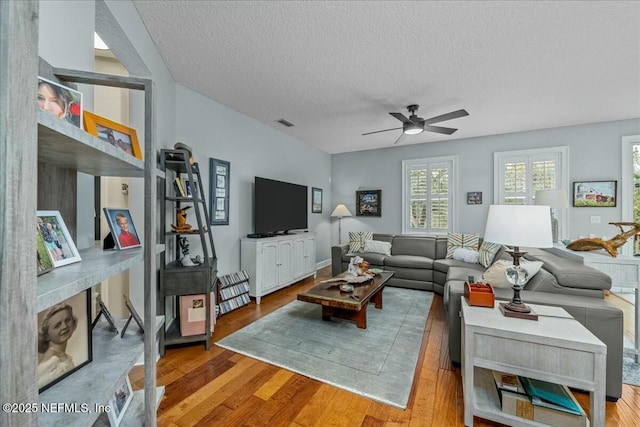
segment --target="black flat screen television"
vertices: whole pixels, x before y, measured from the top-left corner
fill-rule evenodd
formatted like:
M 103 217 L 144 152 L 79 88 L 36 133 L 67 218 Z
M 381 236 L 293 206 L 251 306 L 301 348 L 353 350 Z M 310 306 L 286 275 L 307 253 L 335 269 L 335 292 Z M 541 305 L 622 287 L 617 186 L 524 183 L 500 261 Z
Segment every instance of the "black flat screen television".
M 270 235 L 291 230 L 304 229 L 308 228 L 308 187 L 306 186 L 259 177 L 255 177 L 254 192 L 254 223 L 255 233 L 259 235 Z

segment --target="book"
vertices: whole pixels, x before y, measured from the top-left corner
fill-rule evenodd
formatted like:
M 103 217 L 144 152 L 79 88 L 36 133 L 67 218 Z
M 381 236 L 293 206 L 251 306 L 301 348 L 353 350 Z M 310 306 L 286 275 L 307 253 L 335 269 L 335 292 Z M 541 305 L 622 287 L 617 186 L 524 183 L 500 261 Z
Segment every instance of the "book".
M 501 408 L 504 413 L 516 416 L 551 426 L 558 427 L 585 427 L 589 426 L 589 421 L 585 413 L 579 416 L 570 413 L 533 405 L 528 396 L 504 390 L 500 390 L 501 394 Z
M 514 374 L 510 374 L 494 370 L 492 371 L 496 384 L 499 389 L 506 390 L 522 394 L 526 394 L 525 390 L 518 376 Z
M 561 411 L 580 416 L 584 413 L 571 394 L 567 387 L 557 384 L 535 379 L 524 377 L 519 378 L 526 392 L 529 396 L 533 405 Z
M 183 186 L 182 180 L 178 177 L 176 177 L 174 182 L 177 187 L 179 191 L 179 194 L 176 195 L 183 197 L 186 197 L 186 192 Z

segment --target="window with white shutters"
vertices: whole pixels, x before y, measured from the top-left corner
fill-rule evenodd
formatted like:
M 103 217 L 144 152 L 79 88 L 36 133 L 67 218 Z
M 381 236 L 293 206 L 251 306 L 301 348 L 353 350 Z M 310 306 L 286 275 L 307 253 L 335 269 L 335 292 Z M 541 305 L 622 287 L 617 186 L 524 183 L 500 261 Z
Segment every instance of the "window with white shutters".
M 456 157 L 447 157 L 443 158 L 419 159 L 403 161 L 403 193 L 404 197 L 403 216 L 403 233 L 419 233 L 423 234 L 432 233 L 437 234 L 452 231 L 455 216 L 454 211 L 453 197 Z

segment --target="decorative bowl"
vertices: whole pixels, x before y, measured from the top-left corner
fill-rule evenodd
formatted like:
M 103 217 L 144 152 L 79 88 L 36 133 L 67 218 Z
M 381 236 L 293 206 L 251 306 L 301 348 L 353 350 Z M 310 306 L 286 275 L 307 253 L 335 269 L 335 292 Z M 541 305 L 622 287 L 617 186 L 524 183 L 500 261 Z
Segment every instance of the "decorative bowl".
M 368 270 L 370 274 L 378 275 L 382 273 L 383 271 L 383 269 L 376 268 L 372 268 Z
M 354 288 L 354 286 L 350 284 L 343 284 L 339 286 L 339 289 L 344 292 L 353 292 Z

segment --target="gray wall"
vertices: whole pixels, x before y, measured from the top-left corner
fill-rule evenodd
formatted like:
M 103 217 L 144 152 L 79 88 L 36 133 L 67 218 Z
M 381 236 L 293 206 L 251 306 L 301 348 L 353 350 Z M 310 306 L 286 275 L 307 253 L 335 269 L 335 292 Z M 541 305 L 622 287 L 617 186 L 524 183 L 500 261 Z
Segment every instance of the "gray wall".
M 316 262 L 323 262 L 330 259 L 329 223 L 331 192 L 330 186 L 331 162 L 330 155 L 179 85 L 176 87 L 176 114 L 177 140 L 185 143 L 193 148 L 194 157 L 200 166 L 206 195 L 209 191 L 209 157 L 230 161 L 230 225 L 213 226 L 212 230 L 217 252 L 219 273 L 226 274 L 240 270 L 240 238 L 254 232 L 253 225 L 253 182 L 255 176 L 259 176 L 308 186 L 309 211 L 308 216 L 308 230 L 316 233 Z M 323 212 L 319 214 L 311 213 L 311 186 L 323 189 Z M 197 253 L 196 242 L 192 241 L 192 253 Z M 196 218 L 190 214 L 189 221 L 193 224 Z
M 626 120 L 463 139 L 333 155 L 332 160 L 332 207 L 343 202 L 355 216 L 355 191 L 361 189 L 382 189 L 382 218 L 356 217 L 342 219 L 343 242 L 348 231 L 374 231 L 388 233 L 400 233 L 402 225 L 402 161 L 410 159 L 456 155 L 459 159 L 457 204 L 459 208 L 458 232 L 476 232 L 483 233 L 489 205 L 493 203 L 493 152 L 561 146 L 569 146 L 569 177 L 571 182 L 578 180 L 617 180 L 620 195 L 621 165 L 621 136 L 640 134 L 640 119 Z M 619 202 L 617 208 L 569 208 L 569 236 L 592 234 L 613 236 L 618 230 L 607 222 L 620 221 L 621 211 Z M 483 205 L 466 205 L 466 193 L 472 191 L 483 191 Z M 590 215 L 601 215 L 601 225 L 590 224 Z M 337 220 L 332 225 L 332 243 L 337 243 Z M 394 139 L 390 136 L 390 145 Z

